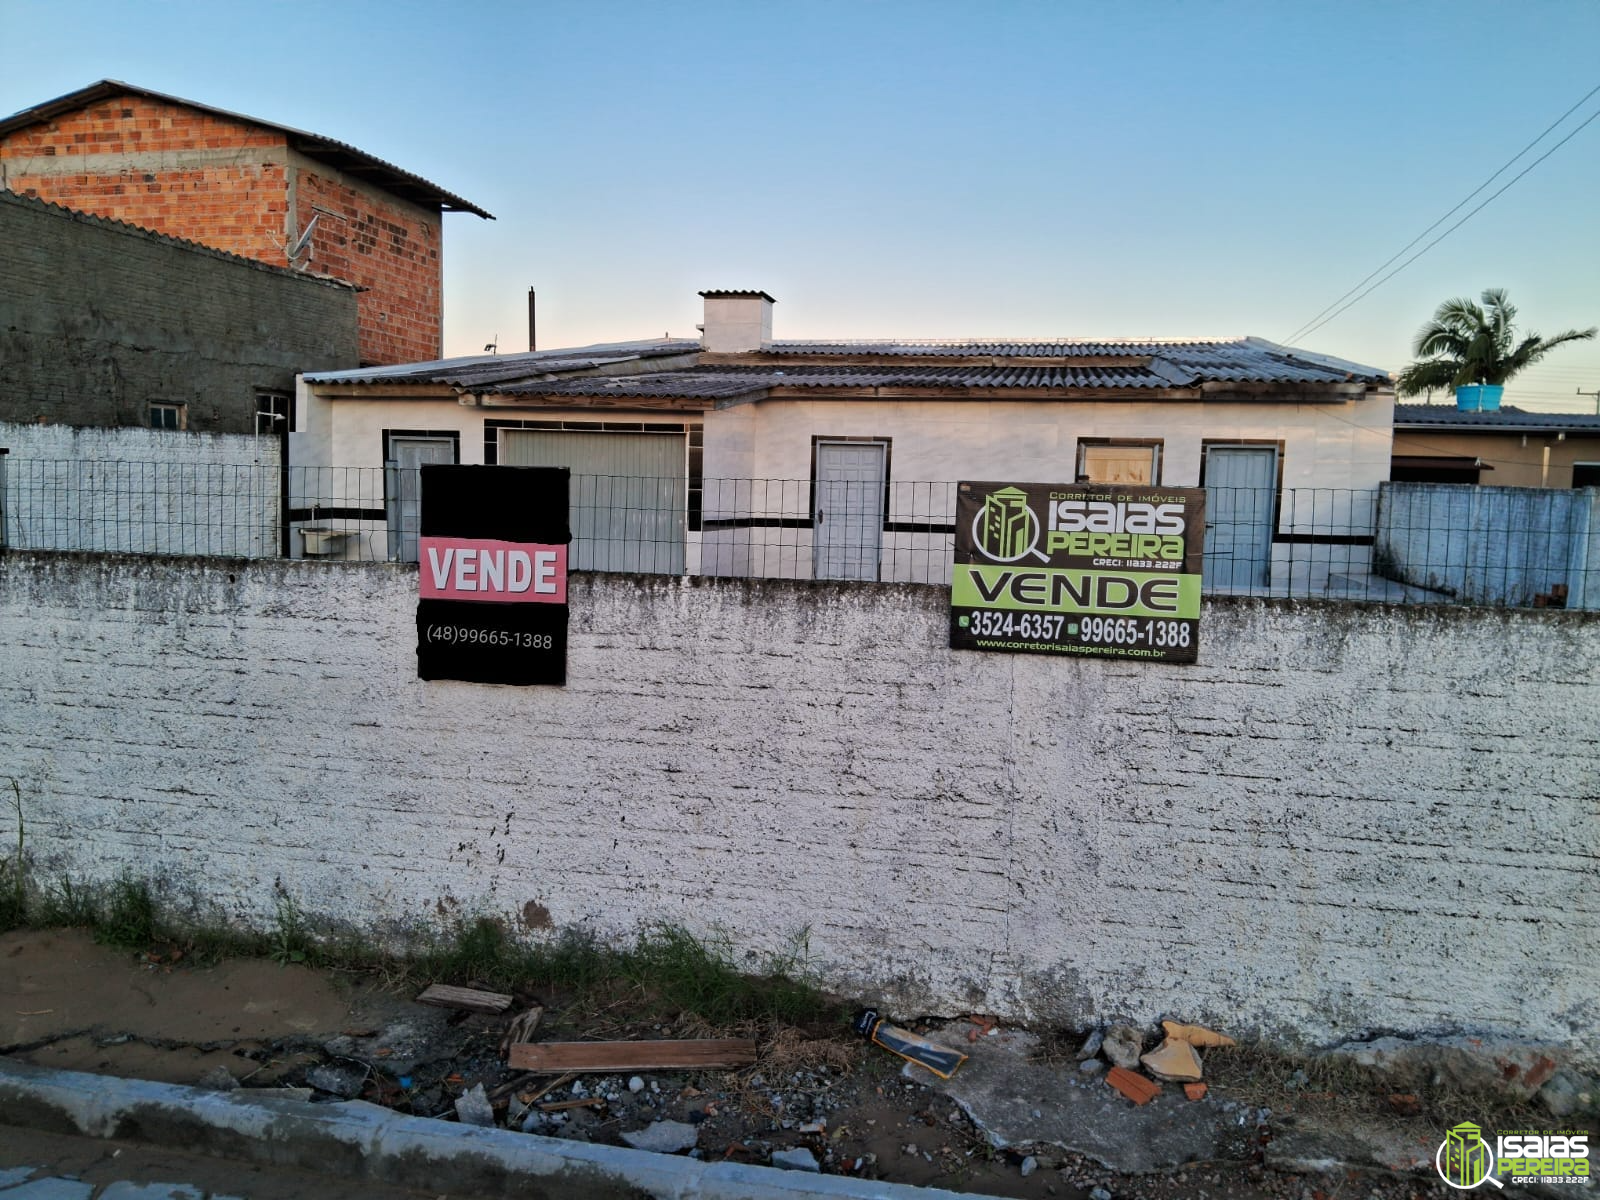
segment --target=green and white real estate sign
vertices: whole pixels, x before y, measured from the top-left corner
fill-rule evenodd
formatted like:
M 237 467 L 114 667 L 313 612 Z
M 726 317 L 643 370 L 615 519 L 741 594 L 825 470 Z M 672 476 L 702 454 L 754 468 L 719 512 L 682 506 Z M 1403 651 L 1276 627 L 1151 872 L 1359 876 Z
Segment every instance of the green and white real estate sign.
M 958 485 L 950 637 L 952 648 L 1193 662 L 1197 661 L 1204 531 L 1204 489 L 1112 485 L 963 482 Z

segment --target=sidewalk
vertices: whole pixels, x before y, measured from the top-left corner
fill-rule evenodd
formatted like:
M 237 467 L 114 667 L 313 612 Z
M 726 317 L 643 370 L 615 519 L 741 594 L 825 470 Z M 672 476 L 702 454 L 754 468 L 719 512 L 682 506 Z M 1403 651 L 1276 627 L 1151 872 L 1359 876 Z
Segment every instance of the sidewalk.
M 565 1141 L 405 1116 L 362 1101 L 323 1104 L 247 1091 L 224 1092 L 42 1068 L 0 1059 L 0 1136 L 22 1148 L 39 1131 L 63 1131 L 84 1137 L 129 1139 L 149 1148 L 199 1153 L 238 1164 L 241 1173 L 255 1164 L 315 1173 L 327 1195 L 385 1197 L 427 1194 L 516 1199 L 539 1196 L 626 1200 L 641 1195 L 692 1200 L 956 1200 L 956 1192 L 797 1172 Z M 98 1195 L 115 1200 L 200 1199 L 217 1194 L 210 1183 L 197 1178 L 137 1187 L 131 1182 L 107 1183 Z M 97 1183 L 60 1177 L 30 1181 L 13 1169 L 11 1194 L 33 1200 L 91 1200 Z M 13 1149 L 6 1158 L 27 1157 L 26 1149 Z

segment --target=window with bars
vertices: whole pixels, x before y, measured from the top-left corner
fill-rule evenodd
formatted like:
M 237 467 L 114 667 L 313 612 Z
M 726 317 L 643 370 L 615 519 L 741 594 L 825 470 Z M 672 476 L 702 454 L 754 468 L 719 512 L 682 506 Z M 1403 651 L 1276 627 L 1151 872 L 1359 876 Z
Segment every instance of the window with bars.
M 293 431 L 293 399 L 288 393 L 269 391 L 257 391 L 256 396 L 255 429 L 256 434 L 274 434 Z

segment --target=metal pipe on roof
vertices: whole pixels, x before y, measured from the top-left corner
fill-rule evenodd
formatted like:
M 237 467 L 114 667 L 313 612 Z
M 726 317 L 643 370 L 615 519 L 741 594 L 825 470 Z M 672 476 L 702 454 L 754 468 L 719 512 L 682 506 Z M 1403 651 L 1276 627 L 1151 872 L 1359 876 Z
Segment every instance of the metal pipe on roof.
M 528 290 L 528 350 L 531 354 L 536 351 L 536 296 L 535 289 L 531 287 Z

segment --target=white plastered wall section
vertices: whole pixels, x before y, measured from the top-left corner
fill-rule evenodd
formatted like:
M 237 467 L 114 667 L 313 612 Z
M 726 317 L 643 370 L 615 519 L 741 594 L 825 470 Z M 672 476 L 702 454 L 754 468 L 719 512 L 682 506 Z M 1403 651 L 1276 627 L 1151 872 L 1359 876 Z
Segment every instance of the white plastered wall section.
M 1393 394 L 1379 391 L 1360 400 L 1332 403 L 1144 401 L 960 401 L 785 398 L 729 407 L 706 415 L 706 477 L 796 481 L 793 491 L 801 493 L 810 479 L 813 438 L 888 438 L 892 448 L 890 519 L 914 524 L 938 522 L 939 489 L 903 487 L 912 483 L 950 484 L 963 479 L 1001 479 L 1070 483 L 1076 474 L 1079 438 L 1162 440 L 1162 484 L 1193 487 L 1200 482 L 1203 446 L 1218 442 L 1282 442 L 1282 486 L 1287 494 L 1277 520 L 1279 532 L 1310 534 L 1369 530 L 1378 485 L 1388 478 L 1393 414 Z M 730 546 L 721 557 L 733 567 L 762 565 L 764 574 L 807 579 L 811 573 L 811 530 L 754 528 L 721 535 Z M 1300 594 L 1326 587 L 1331 574 L 1364 574 L 1371 562 L 1367 546 L 1307 548 L 1286 543 L 1275 548 L 1274 584 Z M 885 531 L 883 579 L 931 582 L 932 555 L 948 548 L 948 535 Z
M 1209 600 L 1195 666 L 956 652 L 947 648 L 947 597 L 939 588 L 694 581 L 642 576 L 575 576 L 566 688 L 493 687 L 415 679 L 415 569 L 290 562 L 192 564 L 13 554 L 0 578 L 0 740 L 22 790 L 29 852 L 42 877 L 111 880 L 124 868 L 152 878 L 174 908 L 269 929 L 282 893 L 313 917 L 382 934 L 445 911 L 517 916 L 530 901 L 545 906 L 558 927 L 622 935 L 650 920 L 734 933 L 739 952 L 777 949 L 807 928 L 814 966 L 831 986 L 908 1013 L 988 1011 L 1050 1025 L 1169 1015 L 1326 1042 L 1376 1031 L 1497 1033 L 1564 1044 L 1600 1067 L 1596 872 L 1600 618 L 1581 614 Z M 16 837 L 9 810 L 0 808 L 0 845 Z
M 280 454 L 278 438 L 249 435 L 0 422 L 0 445 L 9 451 L 0 469 L 6 491 L 0 498 L 5 523 L 0 544 L 19 549 L 86 550 L 146 554 L 275 555 L 280 547 Z

